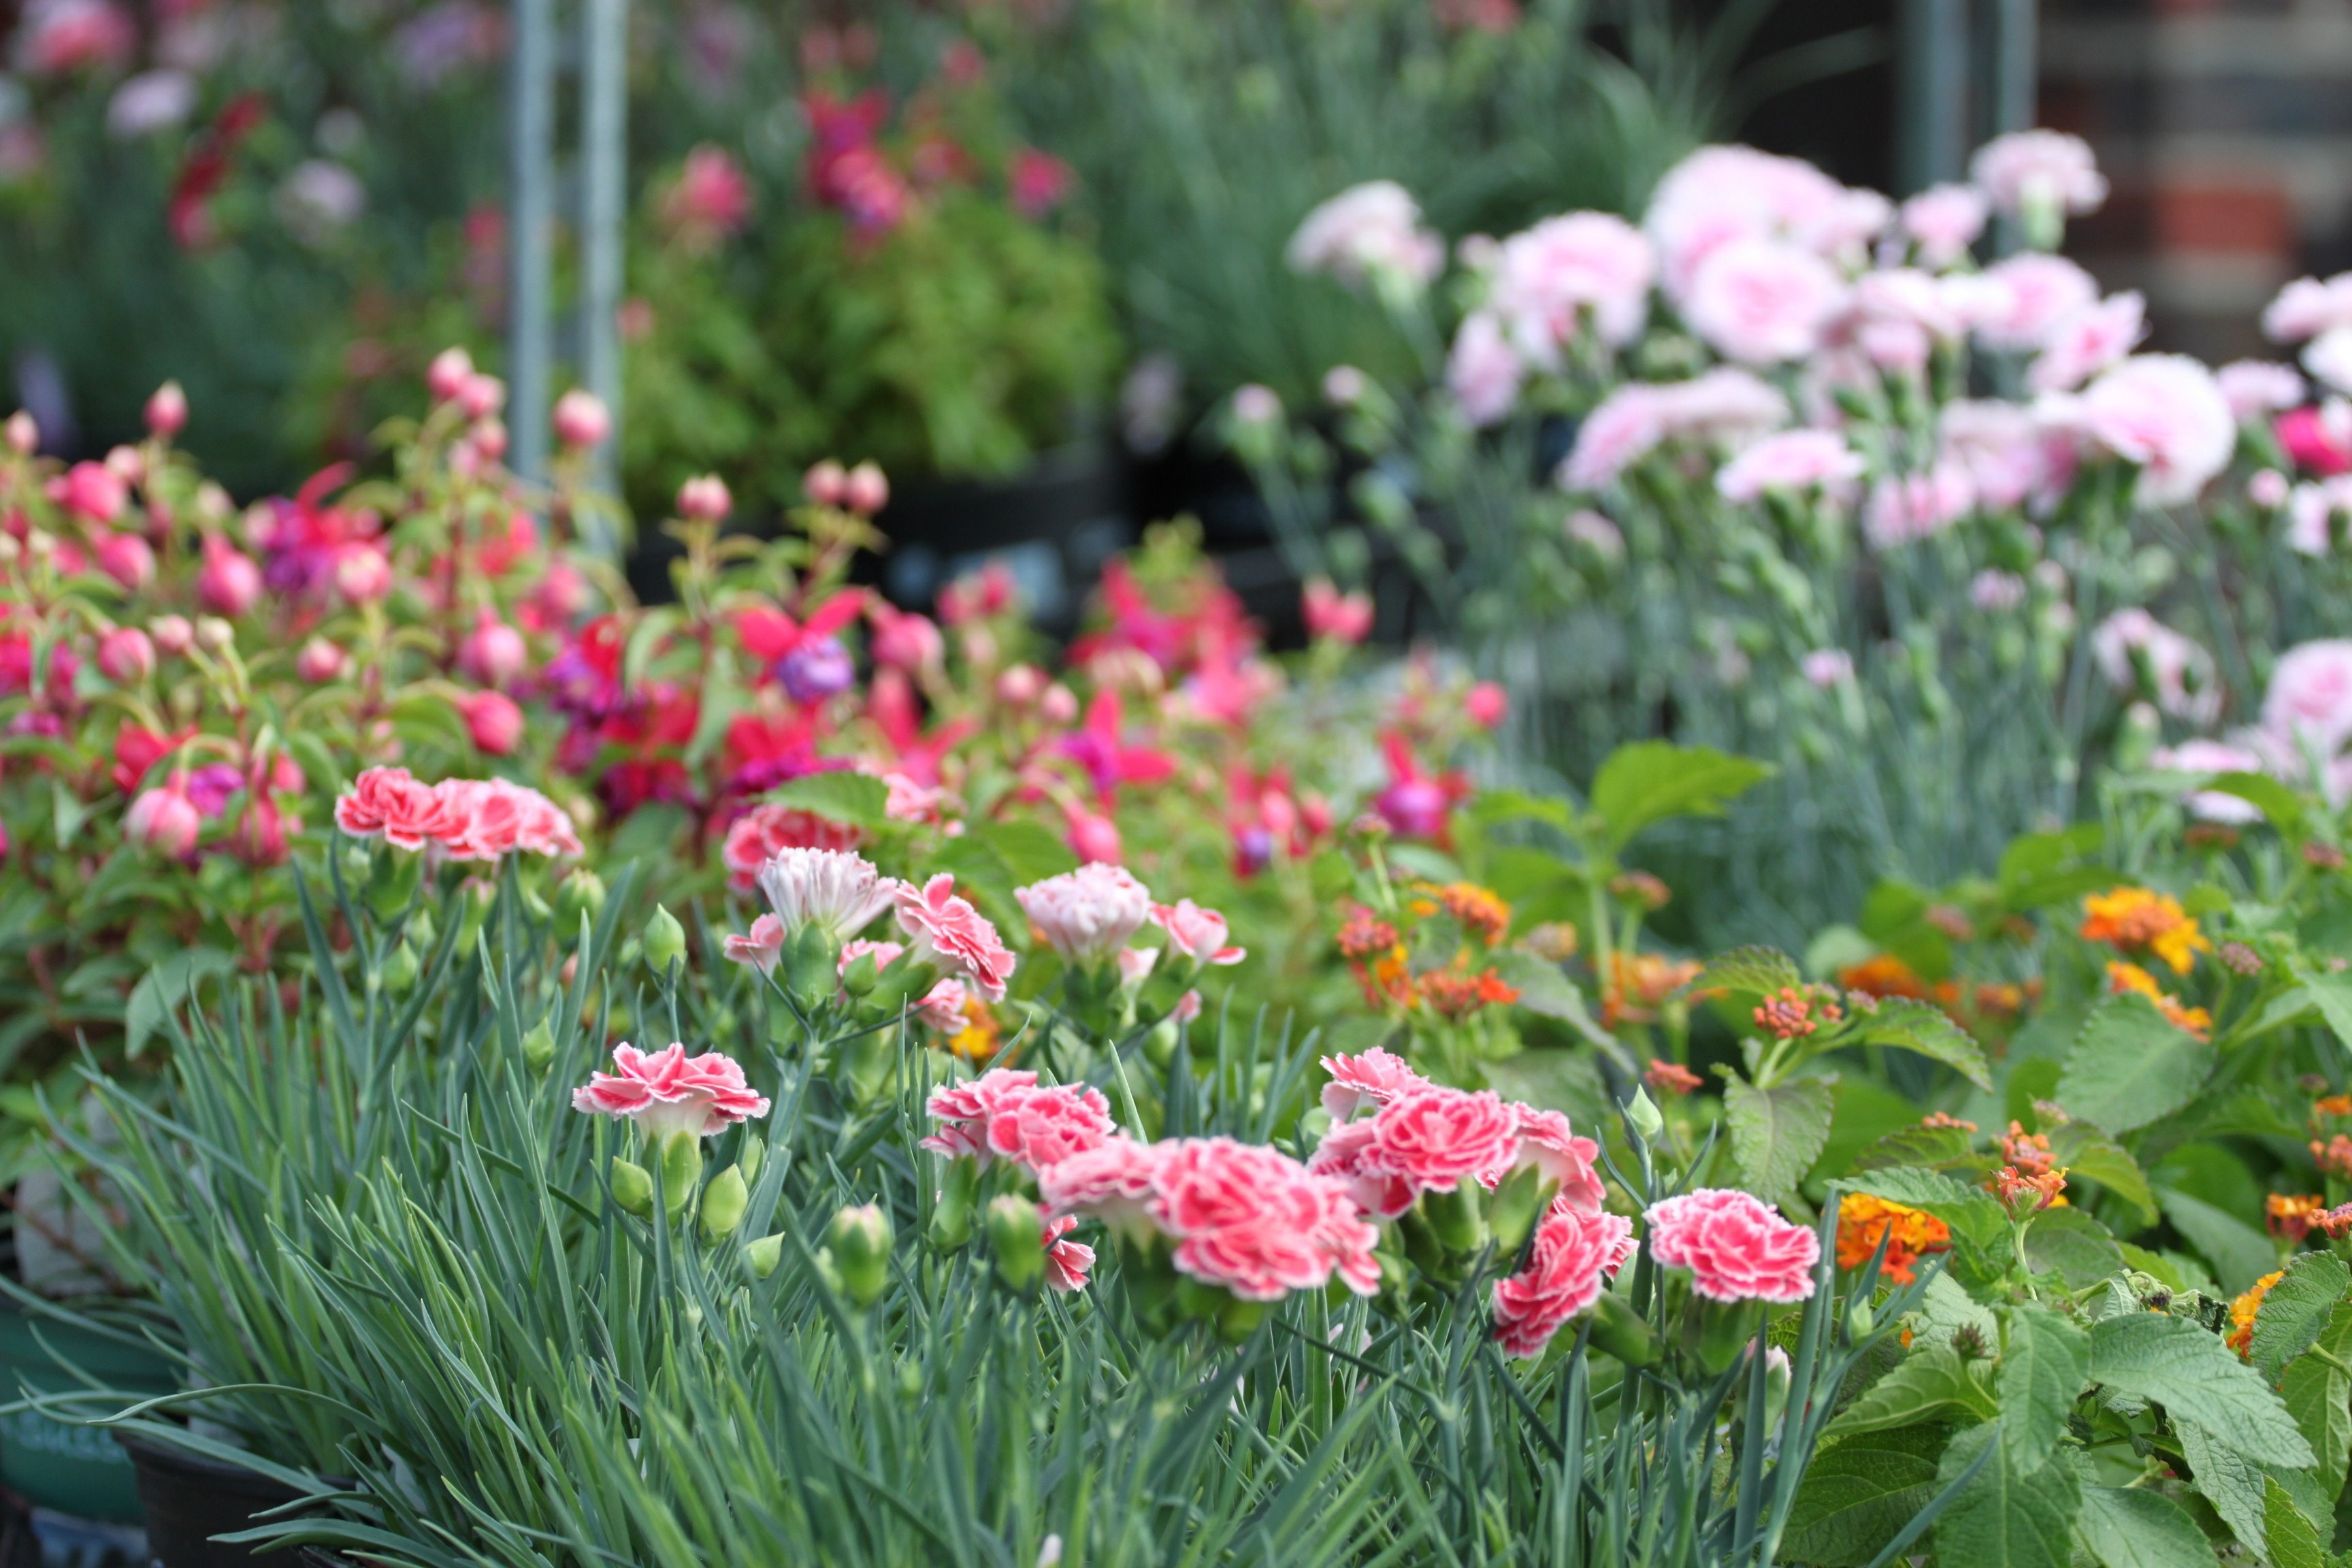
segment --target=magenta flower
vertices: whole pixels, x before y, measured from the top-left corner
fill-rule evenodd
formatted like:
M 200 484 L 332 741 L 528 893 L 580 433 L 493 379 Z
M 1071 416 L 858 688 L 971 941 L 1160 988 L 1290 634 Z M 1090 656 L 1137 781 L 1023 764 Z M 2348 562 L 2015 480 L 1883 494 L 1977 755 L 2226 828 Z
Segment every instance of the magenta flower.
M 614 1048 L 614 1073 L 592 1072 L 590 1083 L 574 1090 L 573 1104 L 577 1110 L 631 1120 L 653 1140 L 677 1131 L 709 1138 L 740 1121 L 767 1116 L 771 1101 L 751 1090 L 740 1066 L 723 1053 L 712 1052 L 689 1058 L 677 1042 L 649 1055 L 624 1043 Z
M 1662 1200 L 1644 1215 L 1651 1253 L 1661 1267 L 1690 1271 L 1696 1294 L 1727 1304 L 1756 1300 L 1782 1305 L 1804 1300 L 1813 1293 L 1820 1240 L 1812 1229 L 1790 1224 L 1774 1210 L 1749 1194 L 1732 1189 L 1702 1189 Z
M 1496 1282 L 1493 1295 L 1496 1338 L 1506 1353 L 1528 1360 L 1541 1354 L 1562 1326 L 1594 1305 L 1611 1276 L 1636 1251 L 1630 1222 L 1619 1215 L 1555 1208 L 1542 1222 L 1519 1271 Z

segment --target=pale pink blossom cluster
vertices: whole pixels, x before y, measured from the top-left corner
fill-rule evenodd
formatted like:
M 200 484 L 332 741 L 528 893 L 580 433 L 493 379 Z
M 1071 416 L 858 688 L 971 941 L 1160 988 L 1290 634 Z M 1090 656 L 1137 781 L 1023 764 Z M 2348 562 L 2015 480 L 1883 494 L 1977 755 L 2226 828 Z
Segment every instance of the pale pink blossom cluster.
M 2136 291 L 2126 291 L 2073 311 L 2057 322 L 2028 372 L 2028 386 L 2036 393 L 2072 391 L 2099 373 L 2121 362 L 2146 332 L 2145 298 Z
M 761 868 L 756 879 L 761 892 L 787 934 L 811 925 L 821 927 L 836 945 L 859 932 L 892 906 L 901 886 L 858 855 L 849 851 L 816 848 L 788 847 L 778 850 Z
M 1994 264 L 1980 276 L 1970 323 L 1980 342 L 1998 351 L 2030 352 L 2042 348 L 2061 323 L 2093 306 L 2098 300 L 2097 283 L 2082 268 L 2065 258 L 2027 251 Z
M 1743 237 L 1714 247 L 1696 268 L 1680 305 L 1685 321 L 1700 338 L 1726 358 L 1748 364 L 1768 365 L 1803 359 L 1816 352 L 1848 307 L 1851 292 L 1837 268 L 1820 256 L 1794 245 L 1767 238 Z
M 1865 463 L 1839 433 L 1805 427 L 1769 436 L 1746 447 L 1718 471 L 1716 483 L 1719 494 L 1735 502 L 1752 502 L 1769 493 L 1845 495 L 1863 473 Z
M 1314 1173 L 1277 1151 L 1221 1138 L 1169 1140 L 1152 1145 L 1117 1136 L 1048 1167 L 1040 1174 L 1039 1191 L 1049 1214 L 1097 1218 L 1134 1246 L 1167 1243 L 1175 1270 L 1244 1301 L 1276 1301 L 1292 1290 L 1322 1289 L 1336 1277 L 1349 1289 L 1367 1296 L 1380 1289 L 1381 1268 L 1373 1250 L 1379 1233 L 1361 1217 L 1343 1184 Z
M 939 1130 L 921 1141 L 921 1147 L 951 1158 L 971 1158 L 983 1167 L 997 1160 L 1003 1160 L 1035 1176 L 1063 1161 L 1100 1146 L 1118 1132 L 1102 1092 L 1087 1085 L 1041 1085 L 1034 1071 L 994 1068 L 976 1079 L 935 1089 L 927 1101 L 927 1112 Z
M 1955 343 L 1966 336 L 1982 293 L 1981 279 L 1971 276 L 1937 276 L 1918 268 L 1896 267 L 1870 271 L 1855 280 L 1853 311 L 1843 328 L 1864 357 L 1878 370 L 1911 374 L 1924 370 L 1937 348 Z
M 1429 282 L 1444 265 L 1444 240 L 1422 225 L 1419 206 L 1401 184 L 1382 179 L 1357 185 L 1320 204 L 1308 214 L 1291 238 L 1286 254 L 1289 267 L 1299 273 L 1325 273 L 1351 287 L 1387 280 L 1418 288 Z
M 1892 216 L 1888 202 L 1874 193 L 1845 187 L 1809 163 L 1738 145 L 1715 145 L 1695 151 L 1664 176 L 1643 217 L 1643 227 L 1657 247 L 1665 292 L 1679 304 L 1693 293 L 1705 265 L 1727 246 L 1746 239 L 1778 243 L 1836 264 L 1858 262 Z
M 1113 960 L 1150 916 L 1153 905 L 1150 890 L 1121 867 L 1092 861 L 1077 869 L 1015 889 L 1015 899 L 1048 947 L 1066 962 L 1084 966 L 1099 965 Z
M 2193 640 L 2160 623 L 2144 608 L 2129 607 L 2106 617 L 2092 633 L 2092 653 L 2109 681 L 2122 692 L 2146 688 L 2164 713 L 2193 722 L 2209 723 L 2219 714 L 2221 697 L 2210 654 Z
M 2242 424 L 2258 423 L 2270 415 L 2300 405 L 2308 392 L 2304 379 L 2293 367 L 2270 362 L 2242 360 L 2222 366 L 2215 374 L 2216 383 L 2235 418 Z
M 1820 1256 L 1819 1237 L 1812 1229 L 1790 1224 L 1770 1206 L 1742 1190 L 1701 1188 L 1662 1200 L 1644 1214 L 1647 1243 L 1654 1260 L 1663 1268 L 1689 1271 L 1696 1294 L 1726 1304 L 1754 1300 L 1780 1304 L 1799 1302 L 1812 1295 Z
M 2029 219 L 2040 213 L 2081 215 L 2096 210 L 2107 195 L 2108 184 L 2097 170 L 2092 150 L 2080 137 L 2045 130 L 2031 130 L 2002 135 L 1980 147 L 1970 161 L 1970 177 L 2000 211 Z
M 1883 477 L 1873 485 L 1864 513 L 1864 533 L 1870 545 L 1885 552 L 1941 533 L 1968 514 L 1976 501 L 1975 490 L 1967 469 L 1959 463 L 1946 458 L 1924 472 Z
M 646 1054 L 624 1042 L 614 1049 L 614 1073 L 592 1072 L 590 1082 L 573 1090 L 574 1110 L 632 1121 L 652 1140 L 680 1131 L 697 1137 L 710 1137 L 744 1120 L 766 1117 L 772 1102 L 751 1089 L 740 1065 L 721 1052 L 688 1057 L 683 1044 L 674 1043 L 658 1051 Z
M 1967 184 L 1948 184 L 1933 186 L 1904 201 L 1898 212 L 1899 227 L 1923 266 L 1940 271 L 1965 258 L 1986 226 L 1990 205 L 1984 192 Z
M 1736 451 L 1788 423 L 1791 413 L 1785 395 L 1748 372 L 1734 367 L 1720 367 L 1686 381 L 1669 384 L 1633 383 L 1616 389 L 1583 420 L 1561 472 L 1561 482 L 1571 490 L 1592 490 L 1614 481 L 1628 467 L 1668 442 L 1688 442 Z
M 583 849 L 569 816 L 539 791 L 502 780 L 446 780 L 433 785 L 425 785 L 401 767 L 367 769 L 334 804 L 337 826 L 352 837 L 379 837 L 396 847 L 413 851 L 429 847 L 450 860 L 492 859 L 517 851 L 550 856 L 579 856 Z

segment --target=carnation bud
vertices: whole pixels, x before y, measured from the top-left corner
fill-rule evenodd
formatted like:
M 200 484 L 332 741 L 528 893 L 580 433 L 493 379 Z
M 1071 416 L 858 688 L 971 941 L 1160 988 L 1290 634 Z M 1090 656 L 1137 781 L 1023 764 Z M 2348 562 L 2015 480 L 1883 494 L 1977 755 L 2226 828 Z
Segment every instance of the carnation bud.
M 606 888 L 601 878 L 592 871 L 580 869 L 566 877 L 557 889 L 556 911 L 568 929 L 576 927 L 583 915 L 593 921 L 601 914 L 606 897 Z
M 672 1218 L 682 1212 L 691 1198 L 704 1168 L 700 1139 L 692 1132 L 682 1130 L 669 1133 L 659 1150 L 665 1208 Z
M 686 952 L 686 934 L 680 922 L 663 906 L 657 905 L 656 915 L 647 922 L 643 934 L 643 951 L 646 961 L 657 974 L 667 975 L 674 964 L 682 962 Z
M 955 1252 L 969 1242 L 972 1226 L 972 1205 L 976 1197 L 980 1175 L 978 1162 L 965 1157 L 948 1161 L 941 1172 L 940 1187 L 929 1226 L 929 1238 L 933 1246 L 943 1252 Z
M 347 664 L 347 657 L 341 647 L 322 637 L 313 637 L 303 644 L 296 657 L 296 671 L 299 678 L 310 684 L 320 684 L 336 679 L 343 673 Z
M 830 458 L 814 464 L 803 477 L 803 493 L 813 505 L 835 508 L 841 504 L 845 494 L 846 474 L 841 464 Z
M 1857 1343 L 1868 1338 L 1874 1330 L 1874 1317 L 1871 1302 L 1867 1298 L 1856 1294 L 1850 1301 L 1846 1315 L 1846 1329 L 1850 1340 Z
M 98 646 L 97 663 L 102 674 L 118 684 L 133 685 L 145 681 L 152 674 L 156 662 L 155 646 L 146 633 L 131 627 L 119 627 L 102 636 Z
M 690 521 L 717 521 L 725 518 L 732 509 L 731 494 L 723 480 L 712 474 L 691 478 L 681 483 L 675 503 L 681 517 Z
M 470 356 L 464 348 L 453 346 L 445 349 L 436 355 L 428 366 L 426 383 L 429 395 L 437 402 L 454 402 L 463 393 L 475 373 Z
M 887 1283 L 893 1237 L 891 1223 L 878 1205 L 845 1205 L 835 1216 L 827 1236 L 844 1293 L 859 1308 L 868 1307 L 881 1296 Z
M 704 1241 L 714 1244 L 736 1232 L 749 1209 L 749 1187 L 740 1167 L 731 1164 L 710 1182 L 704 1191 L 699 1215 L 699 1227 Z
M 184 392 L 176 381 L 166 381 L 149 398 L 144 408 L 144 421 L 151 435 L 161 440 L 168 440 L 176 436 L 185 426 L 190 412 Z
M 375 856 L 367 890 L 367 902 L 379 920 L 391 921 L 409 907 L 422 880 L 422 856 L 385 847 Z
M 520 1050 L 526 1064 L 535 1072 L 543 1073 L 552 1062 L 556 1047 L 553 1032 L 548 1019 L 542 1018 L 520 1038 Z
M 991 1201 L 986 1213 L 986 1226 L 997 1277 L 1007 1289 L 1023 1295 L 1032 1292 L 1042 1277 L 1045 1262 L 1042 1215 L 1033 1201 L 1015 1194 L 1006 1194 Z
M 612 1162 L 611 1172 L 612 1194 L 616 1205 L 625 1212 L 642 1218 L 651 1218 L 653 1204 L 653 1182 L 650 1173 L 635 1163 L 615 1156 Z
M 882 469 L 875 463 L 868 461 L 859 464 L 847 474 L 843 488 L 843 500 L 849 510 L 868 516 L 877 513 L 887 506 L 889 497 L 889 487 Z
M 552 426 L 557 438 L 567 447 L 583 450 L 594 447 L 604 442 L 611 430 L 610 414 L 603 400 L 584 389 L 574 388 L 563 394 L 557 401 L 552 411 Z
M 415 952 L 408 941 L 404 940 L 397 944 L 383 964 L 379 976 L 384 990 L 394 995 L 404 994 L 415 984 L 419 974 L 419 963 Z
M 28 413 L 19 410 L 10 416 L 5 424 L 5 436 L 9 447 L 19 456 L 29 456 L 37 449 L 39 440 L 38 426 Z
M 1624 1103 L 1624 1113 L 1629 1125 L 1645 1142 L 1654 1142 L 1664 1131 L 1664 1118 L 1643 1087 L 1637 1087 L 1631 1100 Z
M 1614 1290 L 1604 1289 L 1596 1301 L 1591 1322 L 1591 1344 L 1631 1367 L 1649 1366 L 1661 1360 L 1662 1349 L 1656 1331 Z
M 184 657 L 194 645 L 194 626 L 186 617 L 175 614 L 159 616 L 151 621 L 150 627 L 156 648 L 163 655 L 169 657 Z
M 783 1238 L 781 1232 L 747 1243 L 744 1247 L 743 1255 L 747 1268 L 756 1279 L 763 1280 L 772 1277 L 780 1266 Z

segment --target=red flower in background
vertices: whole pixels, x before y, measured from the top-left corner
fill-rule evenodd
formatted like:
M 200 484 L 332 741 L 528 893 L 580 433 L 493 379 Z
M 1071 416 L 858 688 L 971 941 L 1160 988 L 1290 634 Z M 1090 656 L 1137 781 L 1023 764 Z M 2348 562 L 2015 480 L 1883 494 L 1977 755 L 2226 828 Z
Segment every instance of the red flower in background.
M 2319 406 L 2303 406 L 2278 415 L 2273 428 L 2283 448 L 2299 468 L 2326 478 L 2352 471 L 2352 430 L 2341 420 L 2331 421 Z
M 1041 218 L 1066 200 L 1076 184 L 1076 176 L 1069 165 L 1055 156 L 1036 149 L 1024 147 L 1015 153 L 1009 173 L 1010 195 L 1016 209 L 1032 219 Z
M 1122 700 L 1117 691 L 1107 689 L 1097 691 L 1088 705 L 1083 728 L 1060 738 L 1059 750 L 1084 768 L 1100 796 L 1108 802 L 1121 784 L 1150 784 L 1172 777 L 1177 766 L 1174 756 L 1153 746 L 1128 743 Z
M 216 237 L 210 210 L 211 200 L 226 183 L 237 148 L 268 116 L 267 101 L 257 92 L 246 92 L 229 101 L 208 130 L 195 139 L 175 179 L 168 207 L 168 225 L 175 243 L 186 250 L 206 247 Z
M 1445 840 L 1448 818 L 1454 806 L 1471 794 L 1474 786 L 1463 775 L 1450 771 L 1424 773 L 1403 737 L 1391 731 L 1381 735 L 1381 743 L 1391 772 L 1391 783 L 1373 801 L 1373 811 L 1402 837 Z

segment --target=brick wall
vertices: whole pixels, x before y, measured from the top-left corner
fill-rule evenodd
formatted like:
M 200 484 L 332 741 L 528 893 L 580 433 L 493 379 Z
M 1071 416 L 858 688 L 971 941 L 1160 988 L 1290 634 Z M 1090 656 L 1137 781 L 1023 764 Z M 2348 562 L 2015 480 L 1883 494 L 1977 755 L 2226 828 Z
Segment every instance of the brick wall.
M 2042 119 L 2089 139 L 2114 184 L 2108 207 L 2078 226 L 2067 247 L 2111 288 L 2140 288 L 2150 300 L 2158 344 L 2219 360 L 2278 351 L 2262 340 L 2255 318 L 2280 284 L 2307 270 L 2326 274 L 2352 267 L 2352 0 L 2044 0 L 2042 37 Z

